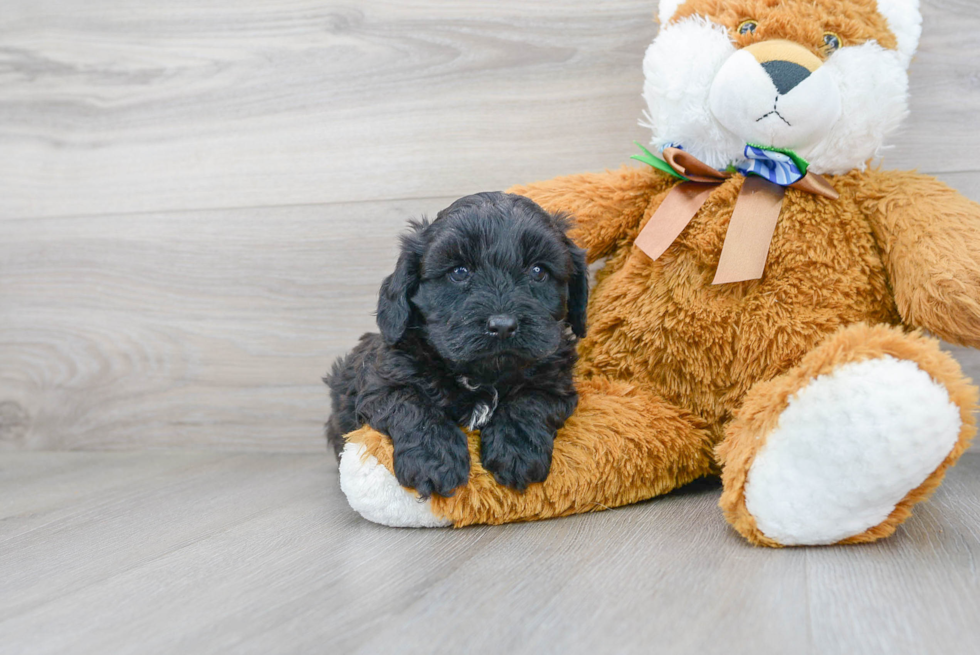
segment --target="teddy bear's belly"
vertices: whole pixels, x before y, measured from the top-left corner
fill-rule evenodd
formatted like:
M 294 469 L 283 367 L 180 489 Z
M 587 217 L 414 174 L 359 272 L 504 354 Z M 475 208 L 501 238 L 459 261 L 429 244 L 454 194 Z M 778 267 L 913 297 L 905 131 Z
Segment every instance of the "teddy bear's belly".
M 591 297 L 589 336 L 581 343 L 581 374 L 599 374 L 644 384 L 672 403 L 695 412 L 719 430 L 754 382 L 770 379 L 788 370 L 829 334 L 844 325 L 860 322 L 897 324 L 899 319 L 876 246 L 865 221 L 845 220 L 855 214 L 844 210 L 827 216 L 803 211 L 788 194 L 762 280 L 724 285 L 711 285 L 731 211 L 723 207 L 706 207 L 664 255 L 656 263 L 632 245 L 612 256 Z

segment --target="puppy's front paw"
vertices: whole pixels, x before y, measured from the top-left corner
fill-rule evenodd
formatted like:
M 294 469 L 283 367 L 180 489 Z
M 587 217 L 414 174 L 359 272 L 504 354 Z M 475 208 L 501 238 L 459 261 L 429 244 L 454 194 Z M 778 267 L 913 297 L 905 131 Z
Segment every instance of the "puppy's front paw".
M 550 471 L 552 456 L 554 435 L 543 427 L 530 425 L 523 425 L 500 417 L 481 431 L 481 461 L 485 469 L 494 475 L 495 480 L 500 484 L 521 491 L 525 490 L 529 484 L 545 481 Z
M 395 475 L 401 485 L 415 489 L 422 498 L 429 498 L 433 493 L 445 497 L 451 497 L 455 489 L 467 483 L 470 470 L 470 458 L 465 434 L 454 425 L 436 425 L 427 427 L 425 433 L 414 438 L 403 438 L 395 441 L 394 464 Z

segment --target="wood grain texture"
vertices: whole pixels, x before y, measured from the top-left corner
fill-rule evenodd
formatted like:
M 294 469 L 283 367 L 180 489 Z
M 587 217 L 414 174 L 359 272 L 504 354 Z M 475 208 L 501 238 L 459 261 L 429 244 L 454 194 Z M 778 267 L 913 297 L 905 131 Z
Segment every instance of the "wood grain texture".
M 18 217 L 337 202 L 462 194 L 466 189 L 505 187 L 519 180 L 621 163 L 634 151 L 633 139 L 643 137 L 639 125 L 640 56 L 655 31 L 650 0 L 604 1 L 600 16 L 593 2 L 570 0 L 537 5 L 514 0 L 499 2 L 325 2 L 313 0 L 182 1 L 166 4 L 101 0 L 80 4 L 10 0 L 0 18 L 0 43 L 4 44 L 5 91 L 0 103 L 0 147 L 6 154 L 0 170 L 6 193 L 0 193 L 0 214 Z
M 812 581 L 810 604 L 815 653 L 889 653 L 897 650 L 918 653 L 976 653 L 980 639 L 976 617 L 980 615 L 980 476 L 980 454 L 967 454 L 960 469 L 951 474 L 934 501 L 919 507 L 914 517 L 896 538 L 854 549 L 807 550 L 807 578 Z
M 980 580 L 976 564 L 980 554 L 980 455 L 969 454 L 949 476 L 948 484 L 889 540 L 870 546 L 776 551 L 748 546 L 726 526 L 716 506 L 719 490 L 709 483 L 626 509 L 529 524 L 449 530 L 397 530 L 366 523 L 350 511 L 337 487 L 335 469 L 320 455 L 237 455 L 213 453 L 21 453 L 0 454 L 0 642 L 4 653 L 65 653 L 279 652 L 572 653 L 888 653 L 973 654 L 980 635 Z
M 5 262 L 0 313 L 0 449 L 175 447 L 325 451 L 322 426 L 329 411 L 327 390 L 320 380 L 335 358 L 353 346 L 362 333 L 374 328 L 373 312 L 381 279 L 394 267 L 398 233 L 405 229 L 407 219 L 443 208 L 450 198 L 341 205 L 116 216 L 35 219 L 0 222 L 0 259 Z
M 548 2 L 338 2 L 249 0 L 242 2 L 5 0 L 0 16 L 0 200 L 0 450 L 171 447 L 320 452 L 328 399 L 318 377 L 369 328 L 378 285 L 393 266 L 397 236 L 407 217 L 433 213 L 461 194 L 577 171 L 619 166 L 647 134 L 639 126 L 642 53 L 656 31 L 651 0 Z M 913 69 L 913 114 L 884 165 L 931 171 L 980 201 L 980 133 L 975 128 L 980 109 L 980 6 L 969 0 L 925 1 L 925 36 Z M 955 350 L 968 372 L 980 377 L 980 352 Z
M 619 165 L 635 150 L 631 141 L 647 137 L 639 126 L 642 53 L 656 32 L 652 0 L 614 0 L 597 5 L 587 0 L 563 0 L 540 5 L 514 0 L 495 2 L 331 2 L 296 0 L 139 2 L 6 0 L 0 19 L 0 152 L 0 216 L 26 217 L 339 202 L 388 198 L 449 196 L 567 173 Z M 975 171 L 980 134 L 975 128 L 980 99 L 980 5 L 966 1 L 925 1 L 925 35 L 912 71 L 913 116 L 886 159 L 889 165 L 938 172 Z

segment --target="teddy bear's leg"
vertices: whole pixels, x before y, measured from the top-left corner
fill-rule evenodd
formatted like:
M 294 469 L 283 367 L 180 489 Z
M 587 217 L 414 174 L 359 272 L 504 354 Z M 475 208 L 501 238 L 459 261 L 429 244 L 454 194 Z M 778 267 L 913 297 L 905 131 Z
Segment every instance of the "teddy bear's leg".
M 498 485 L 480 464 L 478 434 L 470 435 L 471 467 L 470 481 L 450 498 L 435 496 L 422 503 L 413 491 L 399 486 L 392 472 L 392 448 L 388 438 L 366 427 L 348 435 L 340 466 L 341 485 L 352 507 L 368 520 L 395 527 L 433 527 L 447 525 L 494 524 L 547 518 L 616 507 L 657 496 L 712 472 L 712 439 L 695 417 L 632 385 L 600 378 L 578 382 L 580 398 L 578 409 L 557 435 L 549 478 L 544 483 L 532 485 L 523 493 Z
M 806 356 L 798 366 L 776 379 L 753 386 L 717 449 L 724 489 L 720 504 L 729 522 L 752 543 L 770 546 L 809 545 L 867 542 L 889 536 L 910 514 L 913 505 L 929 496 L 967 447 L 975 431 L 973 412 L 978 395 L 953 359 L 941 350 L 935 340 L 887 326 L 854 325 L 840 330 Z
M 387 437 L 366 426 L 346 436 L 347 441 L 341 455 L 339 471 L 341 488 L 352 508 L 369 521 L 393 527 L 445 527 L 451 525 L 451 521 L 434 513 L 431 500 L 422 500 L 415 494 L 400 486 L 393 473 L 392 448 Z

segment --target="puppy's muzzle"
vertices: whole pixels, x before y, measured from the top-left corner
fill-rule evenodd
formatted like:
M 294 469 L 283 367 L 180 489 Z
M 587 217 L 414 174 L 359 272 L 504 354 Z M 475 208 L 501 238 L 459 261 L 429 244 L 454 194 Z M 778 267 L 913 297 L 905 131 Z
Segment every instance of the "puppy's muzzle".
M 518 324 L 517 320 L 513 315 L 493 315 L 488 319 L 487 326 L 487 332 L 493 336 L 502 339 L 510 338 L 516 333 Z

